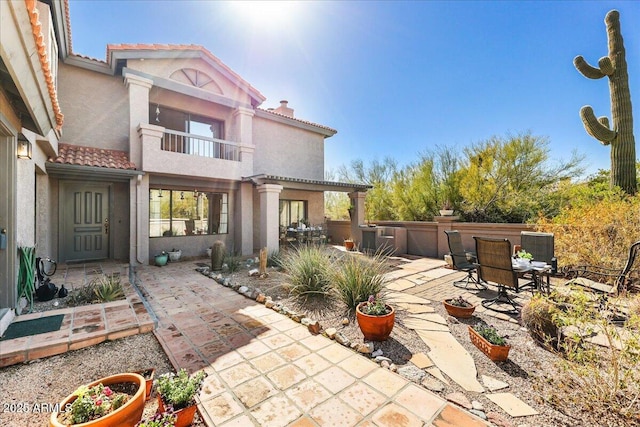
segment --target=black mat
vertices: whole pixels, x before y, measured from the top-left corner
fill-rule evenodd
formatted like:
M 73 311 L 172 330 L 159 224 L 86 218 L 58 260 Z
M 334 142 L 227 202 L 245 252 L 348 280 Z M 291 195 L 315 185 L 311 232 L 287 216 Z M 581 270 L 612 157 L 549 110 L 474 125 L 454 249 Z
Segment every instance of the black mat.
M 12 339 L 56 331 L 60 329 L 64 317 L 61 313 L 60 315 L 48 316 L 36 319 L 11 323 L 0 340 L 0 341 Z

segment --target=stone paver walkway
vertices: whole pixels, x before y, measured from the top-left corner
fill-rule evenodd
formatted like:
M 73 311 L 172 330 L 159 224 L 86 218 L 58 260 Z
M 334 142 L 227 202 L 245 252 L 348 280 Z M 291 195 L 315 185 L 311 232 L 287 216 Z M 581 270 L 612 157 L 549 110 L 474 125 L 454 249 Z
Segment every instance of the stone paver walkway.
M 203 369 L 209 374 L 202 390 L 199 409 L 208 425 L 215 426 L 419 426 L 487 426 L 484 421 L 455 406 L 420 386 L 323 336 L 310 334 L 306 327 L 237 293 L 194 271 L 195 264 L 184 262 L 162 267 L 142 267 L 137 272 L 140 287 L 158 319 L 157 336 L 175 368 L 185 368 L 190 371 Z M 424 299 L 408 296 L 407 303 Z

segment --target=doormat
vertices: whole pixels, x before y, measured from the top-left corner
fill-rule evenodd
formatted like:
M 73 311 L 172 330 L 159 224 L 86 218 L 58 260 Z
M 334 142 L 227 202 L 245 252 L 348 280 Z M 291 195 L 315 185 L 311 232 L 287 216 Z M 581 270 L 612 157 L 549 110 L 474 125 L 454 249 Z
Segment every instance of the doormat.
M 13 339 L 56 331 L 60 329 L 64 317 L 63 313 L 59 315 L 49 316 L 30 320 L 11 323 L 0 340 L 0 341 Z

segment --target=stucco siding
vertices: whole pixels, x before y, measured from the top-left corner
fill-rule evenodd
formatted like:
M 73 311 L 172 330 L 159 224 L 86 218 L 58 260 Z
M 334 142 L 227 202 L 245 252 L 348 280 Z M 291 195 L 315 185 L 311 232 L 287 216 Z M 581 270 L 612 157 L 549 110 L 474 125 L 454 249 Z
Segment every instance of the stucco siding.
M 254 174 L 270 174 L 289 177 L 317 180 L 324 180 L 324 137 L 306 130 L 258 117 L 253 117 L 253 141 L 255 145 L 254 162 Z
M 76 145 L 129 151 L 129 108 L 128 93 L 121 77 L 115 77 L 60 63 L 58 82 L 60 105 L 67 118 L 63 130 L 62 142 Z

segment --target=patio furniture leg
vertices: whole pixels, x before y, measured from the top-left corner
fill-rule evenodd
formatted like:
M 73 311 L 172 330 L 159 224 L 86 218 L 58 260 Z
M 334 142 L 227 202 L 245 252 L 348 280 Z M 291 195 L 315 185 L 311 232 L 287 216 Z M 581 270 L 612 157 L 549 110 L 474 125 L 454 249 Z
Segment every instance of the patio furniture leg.
M 500 285 L 498 287 L 498 295 L 492 299 L 484 300 L 481 302 L 482 306 L 490 310 L 502 313 L 513 314 L 517 314 L 519 311 L 519 305 L 514 299 L 510 297 L 506 290 L 506 286 Z M 507 304 L 511 306 L 511 309 L 503 309 L 492 306 L 498 304 L 496 305 Z
M 464 279 L 453 282 L 453 285 L 459 288 L 468 289 L 470 284 L 474 286 L 477 290 L 484 290 L 488 288 L 480 279 L 473 276 L 473 270 L 467 271 L 467 275 Z

